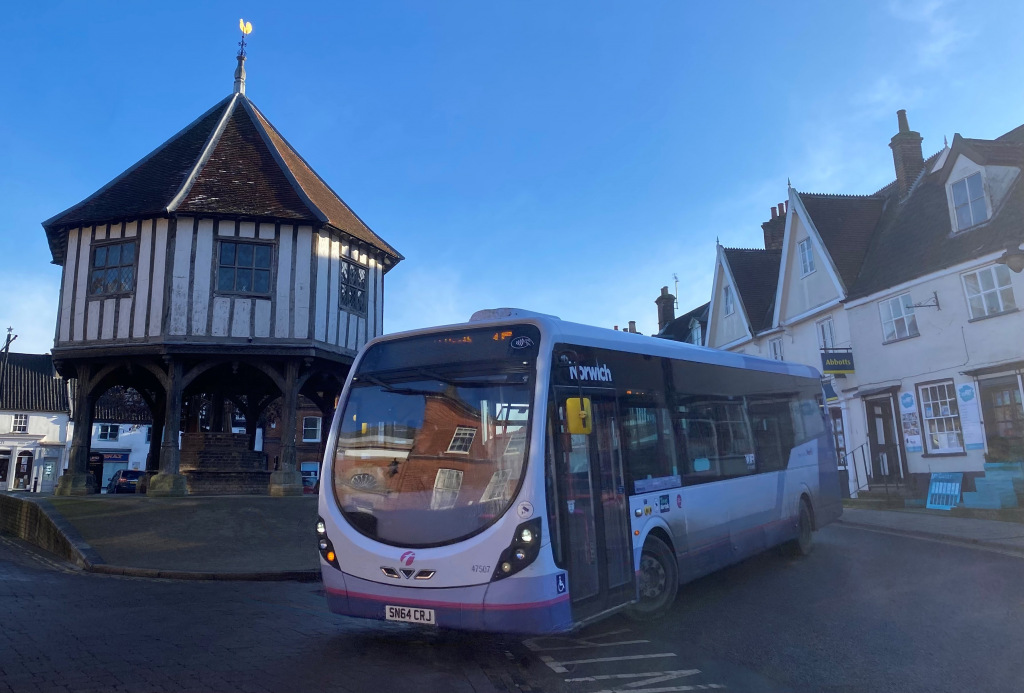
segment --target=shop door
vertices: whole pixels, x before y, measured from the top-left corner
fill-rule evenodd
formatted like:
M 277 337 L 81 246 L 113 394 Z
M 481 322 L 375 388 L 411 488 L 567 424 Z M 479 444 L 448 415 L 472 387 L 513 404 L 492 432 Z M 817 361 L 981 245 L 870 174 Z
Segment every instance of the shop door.
M 877 484 L 896 483 L 901 479 L 899 441 L 894 429 L 893 408 L 891 398 L 884 399 L 866 400 L 866 405 L 868 416 L 868 434 L 871 459 L 871 482 Z
M 592 432 L 588 435 L 571 435 L 565 432 L 565 399 L 580 396 L 576 388 L 559 388 L 559 413 L 563 431 L 558 437 L 557 459 L 561 502 L 559 508 L 561 524 L 566 530 L 562 555 L 566 557 L 569 576 L 569 586 L 574 620 L 579 621 L 635 599 L 635 578 L 624 475 L 614 392 L 605 390 L 583 389 L 583 396 L 591 400 L 593 420 Z
M 18 454 L 15 469 L 14 489 L 27 490 L 30 475 L 32 470 L 34 456 L 30 451 L 25 451 Z

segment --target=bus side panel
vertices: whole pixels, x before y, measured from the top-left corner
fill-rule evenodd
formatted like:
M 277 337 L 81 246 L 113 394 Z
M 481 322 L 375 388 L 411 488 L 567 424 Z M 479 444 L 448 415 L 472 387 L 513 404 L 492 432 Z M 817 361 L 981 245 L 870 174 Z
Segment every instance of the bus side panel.
M 843 510 L 837 459 L 831 430 L 827 430 L 825 435 L 820 439 L 818 462 L 818 502 L 815 511 L 815 525 L 818 529 L 840 518 Z
M 684 487 L 680 489 L 686 525 L 687 551 L 679 562 L 681 582 L 693 580 L 727 565 L 733 561 L 733 553 L 730 535 L 730 509 L 731 495 L 725 483 L 717 482 Z

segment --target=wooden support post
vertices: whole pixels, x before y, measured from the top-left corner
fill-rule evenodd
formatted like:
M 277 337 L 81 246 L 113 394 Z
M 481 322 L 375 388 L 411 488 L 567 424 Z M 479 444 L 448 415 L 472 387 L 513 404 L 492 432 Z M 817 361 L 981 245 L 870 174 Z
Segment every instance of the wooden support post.
M 284 390 L 282 394 L 281 433 L 281 453 L 280 468 L 272 473 L 268 490 L 270 496 L 284 496 L 301 495 L 303 491 L 301 475 L 296 468 L 296 451 L 295 447 L 298 392 L 298 382 L 299 360 L 289 360 L 285 366 Z
M 179 433 L 181 425 L 181 419 L 183 380 L 183 364 L 179 361 L 171 360 L 168 366 L 168 384 L 165 401 L 164 422 L 160 452 L 159 473 L 150 478 L 147 496 L 183 496 L 187 494 L 186 479 L 179 472 L 180 453 L 179 448 Z
M 54 494 L 60 496 L 75 496 L 92 494 L 97 492 L 93 477 L 88 471 L 94 399 L 92 395 L 92 385 L 91 380 L 93 373 L 91 366 L 83 363 L 76 370 L 76 381 L 74 421 L 74 429 L 67 471 L 60 476 Z

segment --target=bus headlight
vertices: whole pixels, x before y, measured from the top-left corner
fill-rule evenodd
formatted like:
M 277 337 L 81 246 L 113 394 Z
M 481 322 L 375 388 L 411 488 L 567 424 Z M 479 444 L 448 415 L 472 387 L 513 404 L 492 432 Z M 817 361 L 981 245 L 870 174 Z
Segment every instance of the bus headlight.
M 511 544 L 501 553 L 497 562 L 499 569 L 494 571 L 492 580 L 499 580 L 514 574 L 529 566 L 539 556 L 540 546 L 541 518 L 537 517 L 521 524 L 515 530 Z
M 319 552 L 324 561 L 325 561 L 340 571 L 340 566 L 332 543 L 326 534 L 326 526 L 323 518 L 318 518 L 316 526 L 318 537 L 318 546 Z

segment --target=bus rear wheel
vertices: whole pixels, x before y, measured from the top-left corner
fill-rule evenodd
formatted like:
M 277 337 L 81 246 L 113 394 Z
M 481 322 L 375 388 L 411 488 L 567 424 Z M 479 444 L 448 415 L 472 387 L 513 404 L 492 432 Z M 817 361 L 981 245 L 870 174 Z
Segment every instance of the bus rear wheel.
M 800 507 L 798 523 L 798 533 L 796 538 L 788 542 L 785 547 L 788 554 L 794 556 L 806 556 L 811 553 L 813 546 L 813 521 L 809 503 L 806 498 L 802 497 L 800 501 Z
M 667 544 L 656 536 L 650 536 L 646 539 L 642 552 L 640 563 L 638 594 L 639 600 L 628 609 L 628 615 L 635 620 L 648 620 L 659 617 L 665 614 L 674 601 L 678 590 L 678 568 L 674 554 Z

